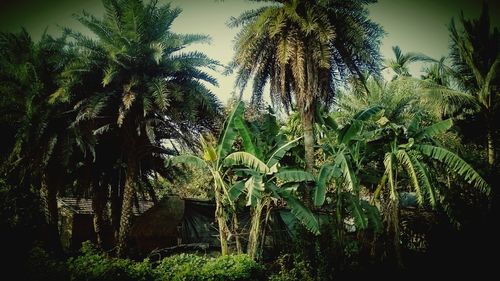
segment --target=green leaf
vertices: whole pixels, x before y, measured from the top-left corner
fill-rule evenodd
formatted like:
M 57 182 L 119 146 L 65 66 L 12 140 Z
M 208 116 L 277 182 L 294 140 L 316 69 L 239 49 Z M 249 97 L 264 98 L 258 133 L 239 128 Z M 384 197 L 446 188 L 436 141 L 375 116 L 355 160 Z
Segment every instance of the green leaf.
M 400 163 L 401 163 L 410 179 L 411 184 L 415 190 L 418 204 L 421 205 L 423 204 L 423 197 L 419 181 L 419 176 L 422 174 L 417 173 L 416 169 L 412 160 L 408 154 L 405 150 L 399 150 L 396 152 L 396 156 L 399 162 Z
M 348 209 L 351 215 L 353 216 L 356 228 L 359 229 L 366 229 L 368 226 L 368 219 L 359 203 L 359 198 L 350 194 L 346 194 L 347 204 Z
M 110 84 L 117 73 L 116 69 L 112 66 L 110 65 L 104 69 L 104 75 L 101 82 L 103 87 L 105 87 Z
M 384 109 L 380 106 L 375 106 L 366 109 L 360 112 L 353 116 L 353 119 L 363 121 L 367 121 L 368 119 L 382 111 Z
M 338 136 L 338 139 L 339 143 L 347 144 L 361 132 L 363 125 L 362 121 L 357 120 L 353 120 L 350 124 L 346 125 L 340 132 Z
M 256 171 L 263 174 L 266 174 L 270 172 L 270 168 L 266 164 L 256 157 L 249 153 L 240 151 L 232 153 L 225 158 L 223 163 L 227 166 L 243 165 Z
M 236 106 L 224 123 L 224 127 L 221 134 L 219 138 L 219 142 L 217 148 L 217 158 L 219 162 L 231 151 L 233 143 L 237 135 L 237 131 L 234 124 L 236 119 L 240 118 L 244 112 L 244 103 L 240 101 Z M 219 166 L 219 163 L 216 164 Z
M 423 128 L 416 133 L 415 137 L 416 139 L 420 139 L 424 137 L 433 137 L 439 134 L 443 133 L 447 131 L 453 126 L 453 122 L 451 118 L 436 123 L 425 128 Z
M 206 169 L 208 166 L 206 162 L 202 159 L 196 156 L 192 155 L 181 155 L 172 158 L 172 164 L 186 164 L 196 168 Z
M 435 191 L 433 187 L 430 182 L 430 178 L 428 172 L 423 163 L 421 163 L 413 153 L 410 153 L 409 156 L 414 166 L 417 173 L 418 177 L 422 183 L 423 187 L 425 187 L 425 189 L 426 193 L 429 198 L 430 205 L 435 208 L 436 202 L 436 198 Z
M 262 176 L 258 175 L 255 175 L 251 177 L 245 182 L 245 187 L 247 191 L 247 201 L 246 206 L 255 206 L 262 197 L 262 193 L 265 190 L 264 185 L 262 180 Z
M 365 214 L 368 219 L 369 226 L 370 226 L 374 229 L 376 233 L 382 233 L 384 229 L 381 216 L 379 211 L 377 207 L 364 200 L 360 200 L 360 204 L 363 209 L 364 209 L 365 213 Z
M 318 175 L 318 178 L 316 182 L 316 187 L 314 193 L 314 202 L 315 206 L 319 206 L 323 205 L 326 197 L 326 190 L 327 184 L 333 175 L 334 168 L 332 165 L 328 164 L 323 164 L 325 165 L 322 165 Z
M 302 182 L 309 181 L 314 182 L 315 180 L 314 176 L 310 173 L 302 170 L 291 169 L 293 170 L 284 170 L 277 173 L 276 172 L 276 177 L 281 180 L 285 182 Z
M 246 152 L 247 152 L 256 156 L 257 157 L 259 157 L 260 153 L 259 149 L 255 146 L 254 146 L 250 132 L 245 123 L 244 119 L 240 116 L 234 120 L 234 124 L 236 129 L 241 137 L 243 146 Z
M 456 154 L 443 148 L 430 145 L 415 145 L 415 148 L 425 155 L 444 164 L 453 171 L 459 175 L 463 177 L 464 180 L 473 185 L 477 188 L 483 192 L 488 195 L 490 192 L 490 187 L 486 181 L 466 162 Z
M 287 201 L 287 205 L 290 209 L 292 214 L 312 233 L 316 235 L 320 235 L 319 225 L 318 221 L 314 215 L 309 209 L 302 205 L 302 204 L 294 195 L 287 193 L 281 193 L 282 197 Z
M 396 189 L 393 172 L 395 168 L 394 167 L 394 154 L 390 152 L 389 152 L 385 154 L 384 161 L 385 170 L 384 175 L 389 185 L 390 191 L 390 199 L 394 201 L 397 200 Z
M 286 153 L 288 151 L 292 148 L 296 146 L 298 142 L 302 137 L 295 139 L 281 146 L 274 151 L 267 162 L 267 167 L 271 167 L 278 163 Z
M 228 192 L 229 198 L 233 202 L 237 200 L 244 190 L 245 188 L 245 181 L 238 181 L 230 188 Z
M 340 181 L 347 190 L 352 191 L 357 191 L 358 189 L 358 181 L 356 176 L 353 171 L 350 163 L 343 152 L 339 152 L 336 157 L 335 160 L 335 164 L 340 170 L 341 179 L 340 177 L 339 179 Z

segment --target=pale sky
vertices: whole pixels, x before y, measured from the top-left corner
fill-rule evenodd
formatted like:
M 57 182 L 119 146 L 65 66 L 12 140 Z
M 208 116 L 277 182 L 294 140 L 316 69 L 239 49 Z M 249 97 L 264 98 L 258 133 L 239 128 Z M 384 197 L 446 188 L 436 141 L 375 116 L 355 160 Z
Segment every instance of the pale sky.
M 450 22 L 452 17 L 458 18 L 462 9 L 468 18 L 479 16 L 482 1 L 470 0 L 379 0 L 379 2 L 369 6 L 370 16 L 372 20 L 382 25 L 387 34 L 382 40 L 381 52 L 384 57 L 392 56 L 391 46 L 399 45 L 404 52 L 410 51 L 423 53 L 434 58 L 439 58 L 448 53 L 449 40 L 447 26 Z M 207 0 L 175 0 L 171 1 L 159 0 L 160 3 L 171 2 L 173 6 L 180 7 L 183 11 L 172 26 L 173 31 L 180 33 L 198 33 L 210 35 L 212 39 L 211 45 L 195 45 L 191 47 L 204 53 L 226 65 L 231 60 L 233 53 L 233 39 L 238 30 L 228 28 L 225 24 L 230 17 L 239 15 L 242 11 L 255 7 L 260 3 L 243 0 L 227 0 L 223 1 Z M 58 25 L 72 28 L 80 31 L 84 31 L 78 22 L 71 17 L 72 13 L 85 10 L 99 17 L 104 13 L 100 0 L 18 0 L 14 3 L 0 0 L 0 31 L 14 31 L 23 26 L 32 34 L 34 39 L 38 39 L 47 26 L 50 34 L 59 34 Z M 219 87 L 210 89 L 224 102 L 230 97 L 230 93 L 234 91 L 233 85 L 234 81 L 234 76 L 224 76 L 219 73 L 212 73 L 219 81 Z M 490 16 L 494 25 L 499 26 L 500 4 L 490 0 Z M 417 65 L 412 68 L 412 72 L 417 75 L 422 65 Z

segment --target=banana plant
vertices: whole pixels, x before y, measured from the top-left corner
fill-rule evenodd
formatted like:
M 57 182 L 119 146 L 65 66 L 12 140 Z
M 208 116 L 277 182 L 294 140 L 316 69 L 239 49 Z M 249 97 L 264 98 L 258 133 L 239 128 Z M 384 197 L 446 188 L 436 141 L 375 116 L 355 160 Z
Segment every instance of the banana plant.
M 229 115 L 225 122 L 216 146 L 202 136 L 200 140 L 203 156 L 201 157 L 194 155 L 180 155 L 172 159 L 172 164 L 177 164 L 181 163 L 191 165 L 191 166 L 206 170 L 212 175 L 214 190 L 216 207 L 215 214 L 218 224 L 222 255 L 227 255 L 229 251 L 227 242 L 230 236 L 230 231 L 227 222 L 228 218 L 224 206 L 225 198 L 230 198 L 228 188 L 229 184 L 226 174 L 227 168 L 224 164 L 224 160 L 233 149 L 233 145 L 238 135 L 242 137 L 245 148 L 250 151 L 254 151 L 257 149 L 247 141 L 250 136 L 243 119 L 244 109 L 244 102 L 238 102 L 235 106 L 233 110 Z M 231 200 L 229 202 L 231 208 L 234 207 Z
M 476 171 L 458 155 L 442 146 L 438 142 L 434 140 L 434 137 L 447 131 L 452 127 L 453 121 L 450 119 L 443 120 L 423 128 L 419 127 L 419 118 L 415 118 L 413 122 L 407 128 L 397 129 L 402 127 L 390 123 L 387 127 L 391 138 L 388 146 L 388 150 L 384 156 L 384 164 L 385 170 L 380 183 L 375 192 L 375 200 L 379 197 L 381 191 L 384 187 L 388 189 L 389 193 L 389 198 L 396 202 L 398 198 L 398 184 L 397 173 L 402 170 L 406 174 L 408 186 L 415 192 L 417 203 L 421 206 L 428 205 L 432 208 L 435 208 L 439 197 L 439 184 L 436 183 L 431 175 L 434 173 L 432 163 L 437 162 L 444 168 L 447 173 L 453 173 L 484 193 L 488 195 L 490 191 L 490 187 L 480 174 Z
M 388 229 L 394 240 L 395 253 L 398 263 L 402 265 L 400 250 L 399 211 L 400 206 L 399 201 L 400 191 L 405 190 L 413 191 L 416 197 L 416 201 L 420 207 L 429 206 L 434 209 L 438 203 L 444 206 L 446 212 L 446 199 L 439 183 L 433 175 L 441 173 L 454 174 L 467 182 L 485 194 L 489 194 L 490 188 L 487 182 L 465 161 L 458 155 L 442 146 L 435 140 L 436 136 L 449 130 L 453 124 L 451 119 L 443 120 L 422 128 L 420 126 L 420 120 L 417 116 L 407 127 L 389 122 L 383 126 L 381 133 L 386 141 L 383 161 L 384 171 L 379 184 L 374 193 L 373 200 L 380 203 L 380 197 L 384 190 L 389 199 L 384 201 L 384 210 Z
M 325 156 L 325 162 L 321 167 L 316 179 L 316 186 L 314 190 L 314 204 L 319 207 L 324 205 L 329 189 L 331 190 L 332 200 L 337 227 L 337 237 L 341 244 L 344 230 L 344 222 L 347 217 L 353 218 L 356 230 L 363 230 L 371 227 L 378 232 L 382 230 L 382 226 L 380 216 L 378 209 L 360 196 L 360 183 L 359 174 L 363 167 L 363 163 L 367 139 L 371 137 L 365 130 L 366 121 L 373 119 L 383 113 L 383 109 L 378 106 L 363 110 L 358 113 L 345 125 L 341 129 L 330 116 L 323 116 L 323 118 L 318 118 L 321 122 L 323 137 L 321 141 L 322 150 Z
M 247 253 L 253 258 L 257 257 L 259 245 L 259 239 L 261 232 L 262 219 L 261 217 L 264 210 L 270 211 L 272 203 L 282 199 L 286 202 L 292 214 L 310 231 L 315 234 L 319 234 L 319 226 L 317 220 L 310 210 L 306 208 L 296 196 L 295 193 L 297 184 L 307 182 L 314 182 L 315 178 L 308 172 L 302 170 L 278 168 L 279 162 L 286 152 L 297 144 L 300 139 L 295 139 L 284 144 L 277 148 L 265 162 L 253 155 L 247 152 L 235 152 L 227 156 L 224 163 L 229 166 L 246 167 L 243 169 L 238 169 L 242 174 L 243 179 L 237 182 L 230 190 L 230 200 L 236 200 L 244 193 L 246 193 L 246 205 L 251 207 L 252 211 L 252 216 Z M 267 214 L 263 224 L 266 224 L 269 216 Z
M 229 200 L 233 202 L 246 193 L 246 205 L 250 207 L 252 212 L 250 229 L 248 239 L 247 252 L 253 259 L 257 257 L 262 235 L 261 226 L 266 224 L 269 218 L 269 213 L 274 204 L 281 200 L 285 201 L 292 214 L 312 233 L 319 234 L 319 228 L 318 221 L 310 210 L 306 208 L 296 196 L 296 188 L 299 184 L 307 182 L 314 182 L 315 178 L 309 173 L 302 170 L 284 168 L 282 162 L 285 155 L 300 142 L 301 137 L 289 141 L 279 130 L 276 120 L 271 114 L 264 114 L 263 121 L 258 124 L 245 122 L 245 127 L 252 129 L 251 137 L 241 140 L 244 142 L 256 143 L 260 145 L 244 144 L 245 151 L 233 152 L 224 159 L 224 165 L 233 168 L 240 178 L 229 190 Z M 251 151 L 245 148 L 256 148 Z M 265 210 L 264 220 L 261 218 Z

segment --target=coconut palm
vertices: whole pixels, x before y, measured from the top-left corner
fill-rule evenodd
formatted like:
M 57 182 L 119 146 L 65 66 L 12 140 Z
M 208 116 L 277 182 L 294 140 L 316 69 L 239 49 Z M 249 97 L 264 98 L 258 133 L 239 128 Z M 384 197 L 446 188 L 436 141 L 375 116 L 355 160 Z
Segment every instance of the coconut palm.
M 126 168 L 117 249 L 118 255 L 124 255 L 127 235 L 130 228 L 133 199 L 144 160 L 148 157 L 162 157 L 167 151 L 162 145 L 163 139 L 175 139 L 181 143 L 192 143 L 199 131 L 213 128 L 215 121 L 220 115 L 220 106 L 217 99 L 205 86 L 202 81 L 216 85 L 216 80 L 199 68 L 204 67 L 215 69 L 217 63 L 200 52 L 181 52 L 185 47 L 194 42 L 206 42 L 208 38 L 202 35 L 180 35 L 170 31 L 171 24 L 181 11 L 167 5 L 159 6 L 155 0 L 146 4 L 138 0 L 123 0 L 119 1 L 103 0 L 105 11 L 103 18 L 99 19 L 85 12 L 77 15 L 77 19 L 95 35 L 97 40 L 89 38 L 82 34 L 67 31 L 76 42 L 79 56 L 67 67 L 62 76 L 62 87 L 51 96 L 53 101 L 70 101 L 75 104 L 76 115 L 75 125 L 91 127 L 94 135 L 107 134 L 116 134 L 122 142 L 115 144 L 121 147 Z
M 266 6 L 242 13 L 239 17 L 230 19 L 230 27 L 243 26 L 236 37 L 234 65 L 237 69 L 237 86 L 242 89 L 253 79 L 252 104 L 262 104 L 264 86 L 269 83 L 271 100 L 274 105 L 283 107 L 287 110 L 295 106 L 300 113 L 303 127 L 305 154 L 305 166 L 307 171 L 312 172 L 314 168 L 314 137 L 313 128 L 315 109 L 318 102 L 327 103 L 331 102 L 335 91 L 341 79 L 352 75 L 360 77 L 365 70 L 377 74 L 379 67 L 379 40 L 383 29 L 368 19 L 364 4 L 373 1 L 345 1 L 327 0 L 321 1 L 301 0 L 291 1 L 261 1 L 270 3 Z M 306 201 L 310 201 L 309 190 L 304 193 Z
M 498 74 L 500 62 L 500 32 L 497 28 L 491 29 L 488 7 L 485 3 L 479 19 L 467 20 L 462 13 L 459 22 L 462 28 L 458 29 L 453 19 L 449 27 L 451 42 L 451 53 L 452 67 L 455 73 L 454 77 L 458 82 L 460 88 L 475 98 L 476 102 L 479 107 L 478 113 L 486 128 L 486 144 L 489 167 L 494 167 L 496 162 L 496 149 L 495 136 L 497 128 L 495 120 L 498 120 L 498 106 L 500 97 L 499 93 L 500 77 Z
M 424 74 L 421 77 L 421 79 L 431 82 L 437 85 L 450 88 L 452 87 L 451 82 L 451 77 L 454 71 L 446 64 L 447 58 L 443 56 L 437 61 L 428 66 L 423 69 Z
M 435 61 L 427 56 L 422 54 L 413 52 L 403 53 L 399 46 L 393 46 L 392 49 L 394 54 L 394 58 L 386 59 L 384 65 L 383 69 L 391 69 L 394 73 L 392 80 L 395 80 L 400 77 L 410 77 L 409 68 L 410 64 L 416 62 L 431 61 Z

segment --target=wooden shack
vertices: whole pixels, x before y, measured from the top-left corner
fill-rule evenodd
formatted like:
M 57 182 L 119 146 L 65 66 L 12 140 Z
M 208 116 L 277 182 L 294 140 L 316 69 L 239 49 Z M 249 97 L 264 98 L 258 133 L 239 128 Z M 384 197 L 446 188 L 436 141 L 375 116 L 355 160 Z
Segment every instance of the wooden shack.
M 59 220 L 59 227 L 61 242 L 62 245 L 65 250 L 72 251 L 78 250 L 83 242 L 88 240 L 96 243 L 96 235 L 94 229 L 93 219 L 92 200 L 87 198 L 61 197 L 63 198 L 58 198 Z M 143 213 L 154 205 L 152 201 L 139 201 L 139 206 L 134 206 L 133 212 L 134 220 Z

